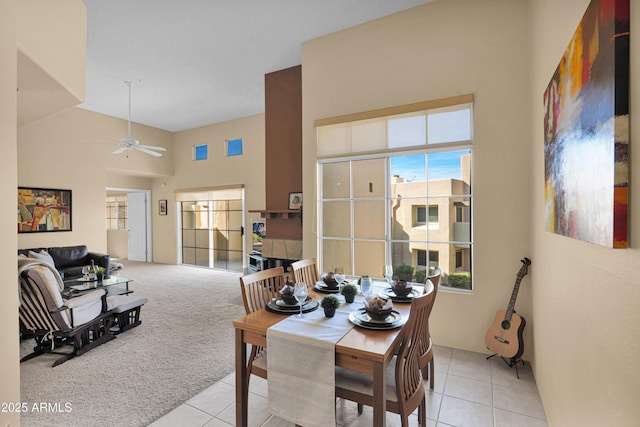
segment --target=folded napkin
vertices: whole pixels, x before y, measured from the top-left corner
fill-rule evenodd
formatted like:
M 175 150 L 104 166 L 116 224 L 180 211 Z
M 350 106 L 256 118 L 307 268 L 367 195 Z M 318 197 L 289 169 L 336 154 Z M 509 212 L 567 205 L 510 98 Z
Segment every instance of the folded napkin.
M 338 310 L 333 318 L 326 318 L 321 308 L 305 315 L 303 319 L 291 316 L 281 321 L 267 330 L 268 366 L 268 408 L 272 414 L 303 426 L 335 426 L 335 345 L 353 326 L 348 320 L 348 312 Z

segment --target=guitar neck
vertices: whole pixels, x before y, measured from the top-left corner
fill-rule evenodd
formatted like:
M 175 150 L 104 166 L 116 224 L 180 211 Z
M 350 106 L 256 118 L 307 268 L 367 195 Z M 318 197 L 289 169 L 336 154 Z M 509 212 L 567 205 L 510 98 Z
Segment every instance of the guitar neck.
M 505 319 L 507 320 L 511 320 L 512 315 L 514 311 L 516 301 L 522 277 L 518 276 L 515 282 L 511 297 L 507 308 Z

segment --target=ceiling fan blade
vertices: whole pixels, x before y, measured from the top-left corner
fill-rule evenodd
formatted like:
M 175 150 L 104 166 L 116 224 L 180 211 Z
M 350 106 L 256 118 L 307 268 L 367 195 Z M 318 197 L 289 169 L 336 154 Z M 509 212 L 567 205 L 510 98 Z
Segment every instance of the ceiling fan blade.
M 138 145 L 138 147 L 140 147 L 153 150 L 163 151 L 167 151 L 166 148 L 159 146 L 142 145 Z
M 137 150 L 153 156 L 158 157 L 162 156 L 162 154 L 147 149 L 141 146 L 138 146 L 134 148 Z
M 128 149 L 130 148 L 128 147 L 125 146 L 121 147 L 117 149 L 112 153 L 114 154 L 118 154 L 122 153 Z

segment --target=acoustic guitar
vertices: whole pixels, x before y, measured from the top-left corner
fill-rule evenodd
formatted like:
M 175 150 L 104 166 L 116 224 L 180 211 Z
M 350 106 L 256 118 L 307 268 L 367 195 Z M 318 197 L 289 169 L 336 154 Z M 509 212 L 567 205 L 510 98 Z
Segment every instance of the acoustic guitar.
M 487 348 L 503 358 L 509 358 L 513 360 L 519 359 L 523 352 L 524 348 L 522 340 L 523 331 L 526 323 L 525 319 L 515 313 L 514 308 L 521 281 L 527 274 L 531 261 L 526 257 L 520 261 L 524 264 L 519 269 L 510 300 L 506 311 L 502 310 L 497 311 L 494 322 L 485 335 L 485 341 Z

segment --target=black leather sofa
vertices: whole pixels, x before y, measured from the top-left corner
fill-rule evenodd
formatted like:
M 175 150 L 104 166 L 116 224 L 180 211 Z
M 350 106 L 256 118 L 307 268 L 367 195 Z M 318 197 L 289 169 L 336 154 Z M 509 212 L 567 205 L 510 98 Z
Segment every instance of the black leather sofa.
M 82 267 L 91 264 L 92 259 L 96 267 L 100 266 L 104 267 L 106 272 L 105 277 L 108 277 L 111 267 L 110 255 L 92 252 L 89 252 L 85 245 L 80 245 L 76 246 L 19 249 L 17 254 L 29 257 L 29 251 L 37 252 L 46 251 L 51 257 L 55 263 L 55 267 L 59 272 L 63 274 L 64 279 L 67 279 L 82 276 Z

